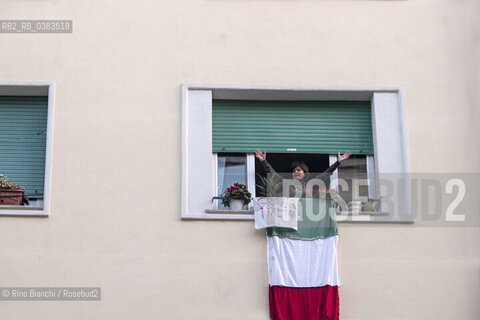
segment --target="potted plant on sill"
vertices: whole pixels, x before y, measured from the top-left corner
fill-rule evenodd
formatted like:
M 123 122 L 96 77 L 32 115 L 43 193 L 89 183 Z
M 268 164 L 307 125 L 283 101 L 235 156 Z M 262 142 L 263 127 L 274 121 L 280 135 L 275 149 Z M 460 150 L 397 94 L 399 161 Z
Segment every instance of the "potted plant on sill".
M 230 207 L 230 210 L 238 211 L 243 210 L 244 205 L 250 204 L 252 194 L 248 190 L 246 185 L 238 183 L 234 183 L 234 185 L 229 187 L 225 192 L 222 198 L 222 202 L 225 207 Z
M 0 205 L 22 205 L 23 202 L 25 189 L 20 187 L 19 185 L 12 182 L 8 180 L 6 176 L 2 176 L 0 180 Z
M 259 192 L 259 196 L 266 197 L 281 197 L 282 195 L 282 182 L 279 181 L 275 176 L 271 175 L 269 175 L 265 177 L 258 174 L 257 174 L 260 183 L 256 185 L 258 188 Z

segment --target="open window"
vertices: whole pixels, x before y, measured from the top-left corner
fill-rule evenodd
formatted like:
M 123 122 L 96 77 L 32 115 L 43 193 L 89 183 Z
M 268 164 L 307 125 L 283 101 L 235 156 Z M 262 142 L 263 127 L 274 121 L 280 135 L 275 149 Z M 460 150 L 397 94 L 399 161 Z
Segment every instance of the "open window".
M 326 181 L 327 187 L 337 190 L 342 198 L 347 202 L 354 200 L 353 194 L 357 194 L 362 199 L 368 199 L 373 200 L 377 199 L 376 192 L 374 160 L 374 155 L 361 155 L 355 154 L 343 162 L 341 166 L 336 169 Z M 261 163 L 250 153 L 216 153 L 217 173 L 217 191 L 218 196 L 222 195 L 228 187 L 237 182 L 243 184 L 248 185 L 253 196 L 261 196 L 261 192 L 258 187 L 261 182 L 261 177 L 266 177 L 267 173 Z M 320 173 L 324 171 L 337 160 L 337 155 L 331 154 L 278 153 L 268 153 L 267 160 L 279 173 L 284 173 L 287 177 L 290 170 L 290 164 L 295 161 L 304 161 L 309 167 L 310 172 L 315 173 Z M 229 209 L 222 205 L 221 201 L 217 201 L 209 212 L 215 213 L 214 209 L 223 210 Z M 345 181 L 347 185 L 346 189 L 338 186 L 339 180 Z M 247 165 L 253 161 L 254 165 Z
M 328 168 L 330 164 L 329 162 L 330 156 L 327 154 L 316 154 L 294 153 L 273 153 L 267 152 L 267 160 L 272 167 L 278 172 L 283 173 L 288 177 L 290 172 L 290 165 L 295 161 L 302 161 L 308 165 L 309 171 L 314 173 L 318 173 L 322 172 Z M 267 173 L 262 165 L 258 159 L 256 159 L 255 164 L 255 177 L 256 185 L 260 185 L 260 177 L 267 177 Z
M 402 98 L 399 89 L 382 90 L 377 88 L 341 90 L 316 88 L 240 88 L 233 87 L 184 85 L 183 90 L 183 146 L 182 218 L 205 219 L 252 219 L 252 215 L 226 214 L 218 209 L 223 209 L 212 198 L 219 195 L 233 182 L 246 183 L 251 192 L 255 195 L 256 176 L 262 171 L 253 154 L 256 147 L 268 152 L 267 160 L 280 172 L 294 160 L 306 160 L 312 171 L 322 172 L 336 160 L 337 153 L 352 152 L 353 156 L 342 164 L 334 173 L 331 180 L 367 177 L 374 180 L 378 172 L 409 172 Z M 359 195 L 370 198 L 378 197 L 376 181 L 371 181 L 369 185 L 358 186 Z M 401 218 L 395 219 L 396 212 L 392 210 L 388 213 L 390 221 L 403 221 L 410 216 L 403 211 Z M 403 192 L 394 195 L 401 197 Z

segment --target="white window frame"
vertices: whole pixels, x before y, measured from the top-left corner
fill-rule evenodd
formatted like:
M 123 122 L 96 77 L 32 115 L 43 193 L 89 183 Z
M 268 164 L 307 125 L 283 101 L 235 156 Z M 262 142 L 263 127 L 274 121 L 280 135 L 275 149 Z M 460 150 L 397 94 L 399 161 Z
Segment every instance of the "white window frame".
M 5 96 L 48 96 L 48 108 L 46 142 L 45 173 L 44 182 L 44 189 L 43 206 L 0 206 L 0 216 L 14 216 L 25 217 L 29 216 L 34 217 L 48 217 L 50 210 L 50 201 L 52 162 L 53 131 L 54 109 L 54 82 L 6 82 L 0 81 L 0 95 Z
M 212 99 L 267 100 L 311 100 L 315 101 L 330 100 L 371 101 L 374 156 L 367 162 L 367 166 L 373 166 L 377 174 L 397 173 L 398 179 L 407 179 L 410 171 L 406 126 L 404 95 L 403 89 L 399 87 L 307 87 L 211 85 L 184 84 L 182 88 L 182 190 L 181 219 L 252 220 L 254 216 L 242 214 L 222 213 L 206 213 L 212 208 L 211 199 L 216 191 L 216 154 L 212 152 Z M 387 208 L 385 203 L 381 202 L 380 213 L 360 216 L 345 215 L 338 221 L 359 222 L 414 222 L 410 192 L 410 183 L 401 184 L 402 192 L 394 191 L 394 201 L 399 207 Z M 254 166 L 254 157 L 252 153 L 250 166 Z M 375 192 L 382 193 L 375 185 Z M 253 175 L 254 182 L 254 170 L 249 170 Z M 248 187 L 254 190 L 254 184 Z

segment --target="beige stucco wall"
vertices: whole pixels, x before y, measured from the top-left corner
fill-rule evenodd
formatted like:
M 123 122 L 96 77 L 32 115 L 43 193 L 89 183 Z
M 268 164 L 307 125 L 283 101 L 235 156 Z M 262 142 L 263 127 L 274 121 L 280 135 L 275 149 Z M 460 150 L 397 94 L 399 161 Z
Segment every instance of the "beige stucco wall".
M 51 212 L 48 218 L 0 217 L 0 286 L 102 286 L 102 302 L 0 302 L 0 319 L 268 319 L 268 308 L 265 237 L 253 228 L 253 222 L 180 221 L 181 119 L 181 83 L 270 85 L 399 86 L 405 88 L 410 164 L 414 172 L 480 172 L 479 88 L 479 0 L 341 1 L 171 1 L 53 1 L 2 1 L 0 19 L 73 19 L 74 34 L 0 34 L 0 81 L 55 81 L 55 109 Z M 480 228 L 421 228 L 415 225 L 341 225 L 340 229 L 339 262 L 341 280 L 340 313 L 343 319 L 480 319 Z

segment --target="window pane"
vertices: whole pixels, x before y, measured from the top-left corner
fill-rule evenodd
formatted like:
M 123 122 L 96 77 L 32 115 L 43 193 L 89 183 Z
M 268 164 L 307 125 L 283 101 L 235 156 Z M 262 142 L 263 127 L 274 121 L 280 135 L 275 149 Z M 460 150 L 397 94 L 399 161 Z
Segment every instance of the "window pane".
M 232 185 L 237 182 L 243 184 L 247 183 L 246 175 L 247 177 L 247 159 L 245 154 L 218 154 L 218 195 L 222 195 L 228 187 Z M 218 209 L 226 209 L 219 200 Z
M 42 199 L 44 195 L 46 144 L 46 139 L 48 112 L 48 97 L 44 96 L 0 96 L 0 173 L 7 177 L 9 181 L 19 185 L 25 189 L 25 194 L 30 199 Z
M 338 167 L 338 178 L 345 180 L 348 184 L 349 191 L 340 191 L 339 193 L 342 198 L 347 201 L 351 201 L 353 198 L 353 179 L 367 179 L 367 171 L 366 156 L 362 155 L 352 155 L 349 159 L 343 161 L 340 167 Z M 368 185 L 359 185 L 359 196 L 364 197 L 368 197 Z M 338 190 L 341 190 L 340 186 Z

